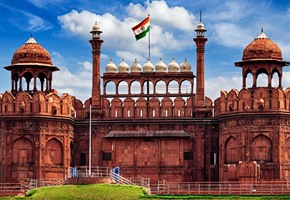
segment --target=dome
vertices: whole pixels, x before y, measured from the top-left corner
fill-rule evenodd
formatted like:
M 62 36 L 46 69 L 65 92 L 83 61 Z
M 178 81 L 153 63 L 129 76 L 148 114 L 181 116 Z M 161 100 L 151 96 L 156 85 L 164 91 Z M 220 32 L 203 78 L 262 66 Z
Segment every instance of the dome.
M 199 22 L 197 26 L 197 29 L 195 30 L 205 30 L 204 26 L 202 22 Z
M 267 59 L 281 60 L 282 62 L 282 54 L 281 50 L 277 44 L 276 44 L 268 38 L 264 32 L 262 31 L 257 38 L 256 38 L 244 49 L 242 61 L 248 60 Z
M 52 61 L 49 52 L 37 43 L 35 39 L 31 36 L 27 42 L 15 51 L 11 63 L 11 65 L 24 64 L 37 64 L 52 65 Z
M 135 59 L 135 60 L 133 64 L 132 64 L 130 68 L 131 72 L 141 72 L 142 68 L 142 67 L 138 62 L 136 58 Z
M 166 72 L 166 66 L 164 62 L 163 62 L 161 58 L 160 58 L 159 62 L 156 64 L 155 69 L 156 72 Z
M 180 72 L 191 72 L 191 64 L 187 61 L 186 57 L 185 59 L 180 65 Z
M 143 66 L 143 72 L 153 72 L 154 71 L 154 67 L 152 63 L 148 60 L 147 61 Z
M 101 31 L 99 26 L 97 22 L 96 21 L 93 27 L 92 26 L 92 31 Z
M 168 64 L 168 72 L 178 72 L 179 68 L 179 66 L 175 61 L 173 57 L 172 61 Z
M 116 73 L 117 67 L 116 66 L 112 61 L 112 59 L 110 59 L 109 63 L 106 65 L 105 70 L 106 68 L 106 73 Z
M 129 70 L 129 66 L 128 65 L 124 60 L 123 58 L 122 62 L 118 65 L 118 71 L 122 73 L 127 73 Z

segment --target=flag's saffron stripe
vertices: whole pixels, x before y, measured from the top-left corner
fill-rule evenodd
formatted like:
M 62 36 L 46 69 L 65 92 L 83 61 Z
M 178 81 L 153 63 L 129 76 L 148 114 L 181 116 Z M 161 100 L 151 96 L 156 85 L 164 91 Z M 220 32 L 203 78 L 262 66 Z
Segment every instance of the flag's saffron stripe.
M 141 33 L 137 35 L 135 35 L 136 40 L 142 39 L 142 38 L 146 36 L 146 35 L 150 30 L 150 26 L 148 26 L 146 30 Z
M 144 26 L 150 22 L 150 17 L 149 16 L 146 18 L 138 24 L 133 27 L 132 29 L 133 31 L 137 29 L 142 27 L 143 26 Z

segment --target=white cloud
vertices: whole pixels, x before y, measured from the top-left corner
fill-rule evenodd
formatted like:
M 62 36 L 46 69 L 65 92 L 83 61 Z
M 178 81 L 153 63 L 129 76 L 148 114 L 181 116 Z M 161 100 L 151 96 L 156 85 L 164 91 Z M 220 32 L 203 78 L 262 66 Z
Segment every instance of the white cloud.
M 169 7 L 166 1 L 162 0 L 160 1 L 152 1 L 151 4 L 148 0 L 144 6 L 137 4 L 130 3 L 126 10 L 128 11 L 129 16 L 133 17 L 133 18 L 137 17 L 140 20 L 144 18 L 149 14 L 150 14 L 151 19 L 152 23 L 156 23 L 158 25 L 162 27 L 166 27 L 173 28 L 188 32 L 192 32 L 196 26 L 193 24 L 197 24 L 196 19 L 192 13 L 191 13 L 183 7 L 179 6 Z
M 63 93 L 68 93 L 71 95 L 75 96 L 83 101 L 87 99 L 91 96 L 92 72 L 92 66 L 91 62 L 87 61 L 80 61 L 76 62 L 77 68 L 77 70 L 73 72 L 67 67 L 66 67 L 68 64 L 66 58 L 64 58 L 61 54 L 57 52 L 53 52 L 52 55 L 52 59 L 54 64 L 59 67 L 60 71 L 55 72 L 53 75 L 53 88 L 55 88 L 58 92 L 60 96 Z M 70 61 L 69 65 L 74 65 Z
M 140 22 L 144 17 L 137 13 L 146 10 L 150 11 L 151 17 L 151 29 L 150 33 L 151 37 L 151 48 L 152 56 L 158 58 L 163 56 L 164 52 L 169 51 L 179 51 L 187 48 L 193 44 L 188 42 L 188 36 L 193 33 L 195 17 L 187 10 L 185 8 L 176 6 L 174 7 L 169 7 L 165 1 L 152 1 L 151 3 L 146 2 L 144 8 L 139 4 L 130 3 L 126 9 L 130 13 L 127 17 L 120 19 L 109 13 L 105 13 L 102 15 L 95 14 L 86 10 L 80 11 L 73 10 L 70 12 L 58 17 L 62 30 L 76 36 L 80 36 L 86 40 L 90 37 L 89 33 L 95 21 L 97 21 L 100 27 L 103 32 L 101 36 L 105 42 L 102 46 L 103 49 L 115 50 L 115 54 L 118 56 L 128 55 L 128 51 L 133 55 L 137 55 L 142 60 L 146 60 L 148 56 L 148 39 L 143 39 L 136 42 L 134 35 L 131 29 L 134 25 Z
M 205 92 L 206 96 L 210 97 L 212 100 L 213 101 L 219 97 L 220 97 L 220 91 L 222 90 L 229 91 L 232 89 L 241 89 L 242 83 L 242 79 L 240 76 L 236 76 L 228 77 L 219 76 L 215 78 L 207 79 L 205 82 Z
M 233 23 L 220 23 L 218 24 L 213 26 L 214 32 L 214 33 L 211 37 L 214 41 L 228 47 L 243 48 L 248 44 L 248 41 L 244 40 L 247 38 L 245 36 L 249 35 L 249 30 L 241 28 L 240 26 Z

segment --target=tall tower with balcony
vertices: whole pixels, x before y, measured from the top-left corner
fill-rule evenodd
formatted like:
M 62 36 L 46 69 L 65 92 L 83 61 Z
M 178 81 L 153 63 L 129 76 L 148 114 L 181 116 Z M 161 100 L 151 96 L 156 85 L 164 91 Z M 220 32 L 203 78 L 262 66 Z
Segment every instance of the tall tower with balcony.
M 201 111 L 205 109 L 206 105 L 205 89 L 204 70 L 204 59 L 205 45 L 208 39 L 205 36 L 205 32 L 207 31 L 204 26 L 200 19 L 200 21 L 198 25 L 197 24 L 196 34 L 196 38 L 193 39 L 196 44 L 196 106 L 198 111 Z
M 102 116 L 101 100 L 100 81 L 101 78 L 100 73 L 100 64 L 101 46 L 103 42 L 103 40 L 101 40 L 100 36 L 102 32 L 99 26 L 96 22 L 92 29 L 91 34 L 92 34 L 92 38 L 90 42 L 92 46 L 92 97 L 91 101 L 92 111 L 92 117 L 95 118 L 101 118 Z

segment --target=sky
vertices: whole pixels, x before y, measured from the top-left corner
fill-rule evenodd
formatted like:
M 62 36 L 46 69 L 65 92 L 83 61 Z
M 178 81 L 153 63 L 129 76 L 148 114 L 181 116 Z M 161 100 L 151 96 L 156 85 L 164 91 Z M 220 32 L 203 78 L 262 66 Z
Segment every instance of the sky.
M 118 66 L 123 58 L 130 67 L 136 58 L 143 67 L 148 57 L 148 39 L 135 40 L 134 35 L 131 28 L 150 14 L 151 31 L 150 35 L 151 49 L 151 61 L 154 66 L 161 59 L 167 66 L 173 58 L 180 65 L 185 58 L 190 62 L 194 75 L 196 71 L 196 46 L 192 39 L 196 37 L 195 29 L 200 19 L 200 11 L 202 11 L 202 21 L 207 31 L 205 35 L 208 39 L 205 48 L 205 94 L 213 100 L 219 97 L 221 90 L 229 91 L 233 88 L 240 90 L 243 83 L 241 77 L 242 69 L 235 67 L 234 62 L 241 61 L 244 48 L 260 34 L 262 27 L 265 34 L 281 48 L 284 60 L 290 61 L 290 1 L 286 0 L 180 0 L 141 1 L 137 0 L 20 0 L 0 0 L 0 7 L 0 94 L 11 89 L 10 73 L 3 68 L 11 64 L 13 53 L 26 42 L 32 34 L 36 41 L 42 46 L 49 51 L 54 65 L 59 67 L 60 71 L 54 72 L 52 86 L 59 94 L 68 93 L 83 101 L 91 96 L 92 61 L 90 40 L 91 36 L 90 32 L 96 20 L 102 31 L 101 37 L 104 41 L 101 51 L 101 74 L 105 72 L 105 67 L 111 59 Z M 283 88 L 290 86 L 290 67 L 284 67 L 283 72 Z

